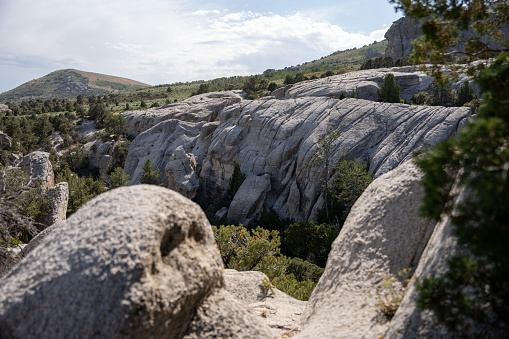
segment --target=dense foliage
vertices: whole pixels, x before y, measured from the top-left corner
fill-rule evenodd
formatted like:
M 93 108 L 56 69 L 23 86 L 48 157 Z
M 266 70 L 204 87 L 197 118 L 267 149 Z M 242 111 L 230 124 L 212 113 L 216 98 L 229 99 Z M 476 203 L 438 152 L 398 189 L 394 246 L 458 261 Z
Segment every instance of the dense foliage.
M 312 276 L 316 279 L 316 271 L 312 274 L 300 271 L 302 279 L 298 280 L 292 272 L 288 272 L 288 267 L 290 263 L 290 259 L 282 255 L 279 247 L 281 243 L 278 232 L 265 230 L 259 227 L 249 230 L 240 225 L 233 225 L 225 226 L 223 225 L 218 227 L 212 226 L 216 241 L 218 245 L 225 267 L 242 271 L 249 271 L 253 270 L 260 271 L 267 275 L 273 285 L 277 288 L 300 300 L 307 300 L 316 285 L 316 282 L 309 280 L 307 276 Z
M 478 81 L 485 94 L 486 104 L 479 112 L 477 121 L 466 126 L 457 137 L 442 143 L 417 161 L 426 174 L 423 181 L 426 193 L 423 209 L 425 215 L 439 220 L 442 212 L 451 215 L 459 244 L 468 246 L 469 254 L 455 257 L 449 263 L 450 270 L 445 276 L 435 279 L 424 279 L 420 285 L 421 295 L 418 302 L 421 307 L 432 309 L 440 321 L 455 330 L 466 331 L 469 318 L 482 322 L 495 321 L 497 327 L 508 325 L 504 323 L 509 317 L 509 286 L 507 282 L 509 278 L 509 248 L 506 243 L 509 238 L 509 184 L 507 175 L 509 166 L 509 150 L 506 143 L 509 138 L 509 105 L 507 101 L 509 94 L 509 56 L 503 53 L 492 66 L 479 74 Z M 455 194 L 449 193 L 455 182 L 466 190 L 467 197 L 460 203 L 456 200 L 460 189 Z
M 419 158 L 418 163 L 425 173 L 423 181 L 425 192 L 422 211 L 425 215 L 437 220 L 446 216 L 451 218 L 459 244 L 464 247 L 464 251 L 452 257 L 448 263 L 449 271 L 442 276 L 422 279 L 418 284 L 419 296 L 417 302 L 420 308 L 432 310 L 439 321 L 460 336 L 473 336 L 479 325 L 484 324 L 489 330 L 484 332 L 485 336 L 506 337 L 509 332 L 509 288 L 508 282 L 509 248 L 506 243 L 509 238 L 509 183 L 508 179 L 509 161 L 509 151 L 507 144 L 509 137 L 509 54 L 501 53 L 490 67 L 485 69 L 483 63 L 471 67 L 471 71 L 479 71 L 476 80 L 484 94 L 485 104 L 480 108 L 476 120 L 462 129 L 458 137 L 443 142 Z M 456 45 L 459 31 L 472 27 L 480 35 L 469 39 L 463 52 L 470 60 L 495 56 L 509 47 L 509 41 L 500 28 L 509 23 L 509 8 L 506 1 L 458 1 L 390 0 L 408 15 L 417 18 L 428 18 L 423 25 L 423 36 L 420 42 L 415 43 L 416 48 L 412 58 L 416 62 L 430 62 L 434 64 L 432 71 L 439 84 L 446 82 L 441 64 L 449 64 L 451 52 L 447 48 Z M 488 46 L 479 39 L 483 35 L 488 35 L 499 42 L 499 46 Z

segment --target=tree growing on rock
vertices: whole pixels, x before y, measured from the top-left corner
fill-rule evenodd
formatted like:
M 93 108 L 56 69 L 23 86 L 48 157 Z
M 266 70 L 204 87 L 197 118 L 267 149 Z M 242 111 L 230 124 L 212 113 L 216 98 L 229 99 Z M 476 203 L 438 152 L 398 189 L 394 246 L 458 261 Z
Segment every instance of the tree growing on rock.
M 153 169 L 151 160 L 147 159 L 142 168 L 142 173 L 139 180 L 141 184 L 156 184 L 157 181 L 161 173 L 161 172 L 158 168 L 154 169 Z
M 326 217 L 329 220 L 329 204 L 331 187 L 329 181 L 333 172 L 333 168 L 339 158 L 346 154 L 346 148 L 339 149 L 340 157 L 332 158 L 336 152 L 336 145 L 337 140 L 340 136 L 340 131 L 327 131 L 325 135 L 320 139 L 318 140 L 316 149 L 306 163 L 306 168 L 322 172 L 320 179 L 323 195 L 324 193 Z
M 385 77 L 381 88 L 379 94 L 380 98 L 382 102 L 394 103 L 398 103 L 401 101 L 400 90 L 400 86 L 396 84 L 395 78 L 392 73 L 388 73 Z

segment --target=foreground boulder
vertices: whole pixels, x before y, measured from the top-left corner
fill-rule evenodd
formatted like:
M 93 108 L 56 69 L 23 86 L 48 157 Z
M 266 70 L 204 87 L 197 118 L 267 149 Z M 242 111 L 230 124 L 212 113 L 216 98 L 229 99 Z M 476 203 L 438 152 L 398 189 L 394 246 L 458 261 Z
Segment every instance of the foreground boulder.
M 257 322 L 253 315 L 224 295 L 223 267 L 210 225 L 198 206 L 175 192 L 155 186 L 140 185 L 107 192 L 89 202 L 66 221 L 55 225 L 46 237 L 15 267 L 0 282 L 0 337 L 29 338 L 83 337 L 90 338 L 140 337 L 149 338 L 177 338 L 199 332 L 207 336 L 213 329 L 220 337 L 237 336 L 244 331 L 251 337 L 267 338 L 272 334 L 268 328 Z M 229 322 L 236 325 L 231 328 L 223 327 Z M 228 322 L 221 318 L 224 314 L 228 314 Z
M 422 174 L 410 160 L 375 180 L 365 191 L 352 208 L 340 234 L 333 244 L 324 273 L 309 300 L 303 318 L 303 331 L 297 338 L 378 338 L 384 334 L 388 327 L 388 319 L 382 315 L 377 305 L 376 288 L 387 275 L 396 275 L 405 268 L 415 269 L 436 223 L 420 217 L 418 211 L 423 194 L 420 182 Z

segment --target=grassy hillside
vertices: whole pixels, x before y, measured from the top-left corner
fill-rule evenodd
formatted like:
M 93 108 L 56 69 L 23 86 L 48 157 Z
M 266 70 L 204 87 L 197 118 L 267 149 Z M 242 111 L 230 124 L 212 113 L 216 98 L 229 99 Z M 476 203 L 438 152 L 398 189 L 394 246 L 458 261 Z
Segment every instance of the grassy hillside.
M 41 101 L 69 99 L 73 100 L 80 94 L 84 96 L 102 96 L 101 101 L 109 103 L 109 109 L 116 112 L 128 109 L 142 109 L 152 106 L 158 106 L 183 100 L 197 93 L 203 85 L 206 92 L 220 91 L 237 89 L 242 90 L 250 83 L 256 88 L 255 98 L 270 94 L 266 89 L 270 83 L 274 83 L 278 86 L 282 86 L 287 76 L 294 77 L 300 73 L 302 78 L 307 79 L 316 78 L 358 70 L 368 55 L 372 57 L 384 53 L 387 44 L 385 40 L 364 47 L 335 52 L 328 56 L 299 65 L 277 70 L 268 70 L 262 74 L 247 76 L 236 76 L 219 78 L 207 81 L 182 82 L 152 86 L 131 80 L 123 78 L 75 70 L 62 70 L 51 73 L 44 77 L 26 83 L 13 90 L 0 94 L 0 102 L 10 102 L 26 107 L 18 114 L 26 114 L 31 111 L 38 113 L 46 111 L 36 107 L 43 105 Z M 65 107 L 66 103 L 62 102 L 58 106 Z M 50 106 L 54 108 L 56 104 L 53 102 Z M 47 108 L 46 112 L 53 111 Z
M 43 100 L 54 99 L 70 99 L 75 98 L 80 94 L 85 96 L 94 95 L 101 95 L 118 92 L 134 90 L 151 86 L 137 81 L 124 78 L 113 76 L 70 69 L 56 71 L 37 79 L 25 83 L 12 90 L 0 94 L 0 102 L 9 102 L 18 103 L 24 100 L 34 100 L 39 99 Z

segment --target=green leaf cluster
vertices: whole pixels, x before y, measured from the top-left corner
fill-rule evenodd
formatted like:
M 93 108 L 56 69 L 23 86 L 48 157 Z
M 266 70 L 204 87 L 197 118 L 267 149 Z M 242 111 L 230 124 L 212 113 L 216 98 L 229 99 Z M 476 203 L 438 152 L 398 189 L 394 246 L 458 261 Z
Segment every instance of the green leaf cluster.
M 474 320 L 478 323 L 489 323 L 497 329 L 508 331 L 509 307 L 509 248 L 506 243 L 509 238 L 509 183 L 508 179 L 509 163 L 509 100 L 509 54 L 502 53 L 488 69 L 480 72 L 477 81 L 485 95 L 485 104 L 480 110 L 477 121 L 469 124 L 460 131 L 459 136 L 443 142 L 428 153 L 422 155 L 416 160 L 425 173 L 423 181 L 425 196 L 422 210 L 424 214 L 437 220 L 445 213 L 451 216 L 459 244 L 467 246 L 470 254 L 454 257 L 449 263 L 449 272 L 441 277 L 424 279 L 419 286 L 420 296 L 417 303 L 420 307 L 433 310 L 439 320 L 453 330 L 465 333 L 469 331 L 470 320 Z M 454 206 L 456 195 L 450 192 L 454 183 L 467 191 L 467 199 Z
M 223 225 L 219 227 L 212 226 L 216 241 L 218 245 L 225 267 L 242 271 L 247 271 L 256 270 L 265 273 L 271 280 L 275 277 L 283 274 L 290 259 L 280 254 L 280 238 L 277 231 L 268 231 L 258 227 L 249 231 L 241 225 L 233 225 L 225 226 Z

